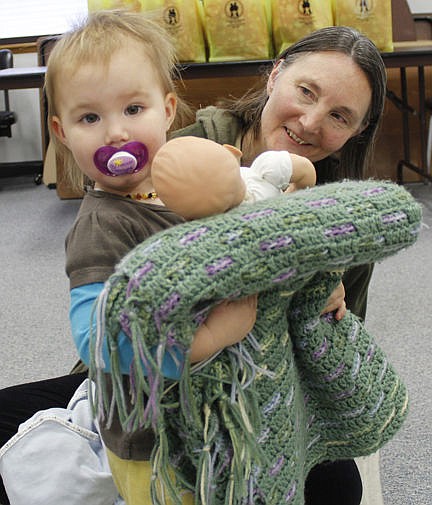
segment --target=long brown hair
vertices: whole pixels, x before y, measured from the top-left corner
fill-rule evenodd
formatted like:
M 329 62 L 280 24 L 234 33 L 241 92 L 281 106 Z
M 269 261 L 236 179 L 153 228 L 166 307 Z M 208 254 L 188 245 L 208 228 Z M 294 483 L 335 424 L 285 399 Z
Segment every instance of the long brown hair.
M 372 90 L 372 97 L 369 109 L 364 121 L 367 126 L 361 133 L 348 140 L 338 153 L 315 163 L 319 183 L 337 180 L 344 178 L 364 178 L 370 165 L 378 129 L 380 124 L 384 108 L 386 92 L 386 73 L 384 63 L 376 46 L 366 37 L 352 27 L 325 27 L 307 35 L 283 51 L 275 61 L 281 62 L 281 68 L 286 69 L 295 61 L 307 53 L 331 51 L 336 51 L 350 56 L 353 60 L 362 70 L 368 79 Z M 261 115 L 268 98 L 266 87 L 249 92 L 239 99 L 225 102 L 225 106 L 240 119 L 243 134 L 248 131 L 252 131 L 255 138 L 259 137 L 261 126 Z M 267 73 L 268 78 L 271 68 Z

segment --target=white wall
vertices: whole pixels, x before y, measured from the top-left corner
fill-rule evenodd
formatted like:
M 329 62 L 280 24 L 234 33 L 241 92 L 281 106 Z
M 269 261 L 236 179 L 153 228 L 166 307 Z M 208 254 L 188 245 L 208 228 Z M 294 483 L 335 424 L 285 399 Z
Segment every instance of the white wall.
M 0 162 L 9 162 L 42 160 L 42 147 L 40 121 L 39 96 L 39 90 L 35 89 L 25 89 L 23 90 L 13 90 L 9 91 L 10 108 L 17 114 L 17 121 L 12 127 L 12 138 L 4 137 L 0 137 Z M 37 66 L 37 55 L 32 53 L 27 54 L 18 54 L 14 55 L 14 67 L 26 67 Z M 1 91 L 0 108 L 3 108 L 3 97 Z
M 414 13 L 431 13 L 432 11 L 432 1 L 430 0 L 407 0 L 410 7 L 411 12 Z

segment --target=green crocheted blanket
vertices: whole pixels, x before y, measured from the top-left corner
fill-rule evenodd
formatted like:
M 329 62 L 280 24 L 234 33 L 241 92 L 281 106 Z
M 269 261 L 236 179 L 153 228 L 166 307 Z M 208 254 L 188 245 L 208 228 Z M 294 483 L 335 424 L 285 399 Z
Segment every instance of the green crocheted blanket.
M 116 408 L 125 431 L 152 426 L 157 440 L 152 457 L 154 473 L 153 503 L 165 503 L 158 486 L 163 485 L 175 503 L 181 504 L 176 485 L 194 490 L 196 504 L 302 504 L 305 478 L 311 466 L 325 460 L 350 458 L 374 452 L 393 436 L 407 414 L 407 390 L 380 348 L 357 317 L 349 313 L 338 323 L 330 314 L 319 316 L 328 297 L 341 278 L 342 271 L 351 266 L 378 261 L 414 243 L 420 230 L 421 208 L 404 188 L 383 181 L 333 183 L 231 210 L 225 214 L 180 225 L 157 234 L 134 249 L 121 262 L 107 283 L 99 301 L 98 331 L 90 372 L 97 385 L 96 407 L 100 416 L 109 418 Z M 212 306 L 223 299 L 241 297 L 259 291 L 257 321 L 250 335 L 241 343 L 226 349 L 207 362 L 190 367 L 187 360 L 179 382 L 168 381 L 159 373 L 164 354 L 180 350 L 187 353 L 195 330 Z M 118 365 L 116 338 L 121 328 L 130 336 L 136 357 L 130 372 L 130 389 L 124 391 Z M 106 336 L 111 355 L 113 395 L 106 394 L 102 342 Z M 166 470 L 169 462 L 174 469 L 175 479 Z M 125 408 L 129 396 L 133 407 Z

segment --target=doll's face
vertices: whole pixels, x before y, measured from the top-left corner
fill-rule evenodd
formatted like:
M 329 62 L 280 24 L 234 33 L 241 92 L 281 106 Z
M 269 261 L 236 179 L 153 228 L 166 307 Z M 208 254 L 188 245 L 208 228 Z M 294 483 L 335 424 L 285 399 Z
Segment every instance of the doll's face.
M 261 150 L 287 150 L 292 153 L 304 156 L 313 161 L 318 161 L 339 150 L 353 136 L 357 135 L 366 126 L 365 122 L 371 101 L 371 87 L 365 74 L 350 57 L 341 53 L 328 51 L 308 54 L 300 57 L 286 68 L 276 67 L 269 78 L 267 88 L 269 98 L 262 114 L 261 143 Z
M 61 76 L 58 85 L 58 117 L 53 117 L 53 129 L 62 142 L 70 149 L 78 165 L 85 175 L 95 181 L 95 187 L 114 192 L 131 192 L 150 179 L 150 166 L 154 155 L 166 141 L 166 133 L 174 117 L 176 106 L 175 96 L 164 94 L 156 71 L 140 45 L 135 42 L 129 42 L 113 54 L 108 66 L 99 63 L 85 64 L 72 75 Z M 94 164 L 93 157 L 97 149 L 103 146 L 112 146 L 118 148 L 132 141 L 144 143 L 148 150 L 148 161 L 143 169 L 136 173 L 112 177 L 101 173 Z

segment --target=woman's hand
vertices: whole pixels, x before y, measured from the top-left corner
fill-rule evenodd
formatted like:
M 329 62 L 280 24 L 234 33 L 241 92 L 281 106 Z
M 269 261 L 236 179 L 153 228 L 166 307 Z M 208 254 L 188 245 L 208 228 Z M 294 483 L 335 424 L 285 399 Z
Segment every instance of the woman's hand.
M 332 293 L 328 299 L 326 307 L 323 310 L 321 314 L 323 314 L 331 312 L 335 312 L 334 316 L 337 321 L 341 320 L 345 316 L 346 312 L 345 294 L 345 290 L 342 282 L 341 282 Z
M 229 301 L 223 301 L 212 309 L 204 323 L 196 331 L 191 348 L 190 359 L 192 363 L 206 359 L 224 348 L 239 342 L 245 338 L 252 329 L 256 321 L 257 301 L 257 294 L 240 299 Z

